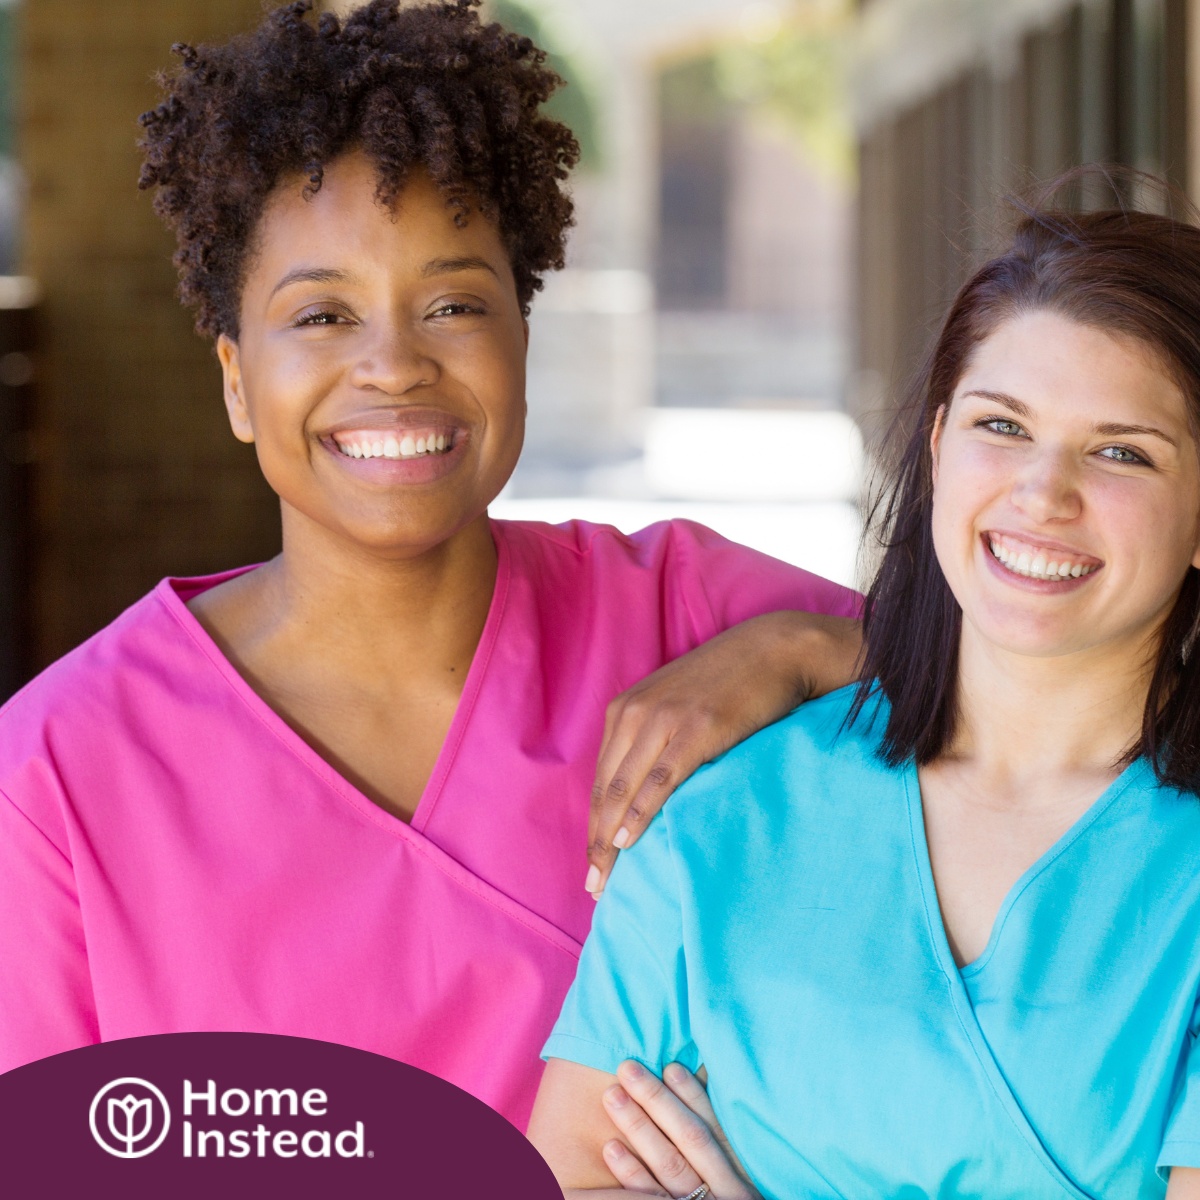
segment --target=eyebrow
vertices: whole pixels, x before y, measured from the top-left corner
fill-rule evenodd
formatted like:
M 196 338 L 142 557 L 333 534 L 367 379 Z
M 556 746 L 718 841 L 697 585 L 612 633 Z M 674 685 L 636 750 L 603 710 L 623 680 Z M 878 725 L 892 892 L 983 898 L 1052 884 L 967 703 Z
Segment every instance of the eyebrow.
M 474 257 L 453 257 L 432 260 L 423 267 L 421 273 L 421 278 L 429 278 L 434 276 L 476 270 L 485 270 L 498 277 L 498 273 L 492 265 L 482 258 Z
M 982 389 L 974 389 L 964 394 L 964 398 L 974 396 L 997 403 L 1007 408 L 1015 414 L 1025 418 L 1030 418 L 1034 414 L 1029 406 L 1006 393 Z
M 1179 445 L 1178 441 L 1159 428 L 1145 425 L 1106 422 L 1093 425 L 1093 431 L 1104 436 L 1133 436 L 1140 435 L 1156 437 L 1174 448 L 1178 449 Z M 1021 401 L 1005 393 L 981 389 L 975 389 L 963 395 L 979 397 L 1000 404 L 1019 416 L 1029 418 L 1033 416 L 1032 409 Z
M 351 273 L 334 268 L 302 267 L 289 272 L 282 277 L 272 290 L 271 297 L 286 287 L 299 283 L 345 283 L 355 281 Z M 431 260 L 421 269 L 421 278 L 426 279 L 435 276 L 475 270 L 485 270 L 498 277 L 498 273 L 492 265 L 483 259 L 475 257 L 455 257 Z
M 284 275 L 275 286 L 271 293 L 271 298 L 285 287 L 301 282 L 316 283 L 343 283 L 351 281 L 353 277 L 347 272 L 331 268 L 324 268 L 306 267 L 293 270 Z

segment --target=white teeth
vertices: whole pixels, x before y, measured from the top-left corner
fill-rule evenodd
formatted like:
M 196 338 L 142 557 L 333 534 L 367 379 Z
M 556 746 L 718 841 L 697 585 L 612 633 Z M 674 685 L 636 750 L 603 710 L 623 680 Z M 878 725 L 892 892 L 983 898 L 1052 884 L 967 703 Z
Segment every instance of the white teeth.
M 1030 578 L 1048 581 L 1057 581 L 1071 577 L 1078 578 L 1093 572 L 1097 568 L 1067 561 L 1048 561 L 1046 556 L 1040 552 L 1032 555 L 1027 551 L 1017 552 L 990 538 L 988 544 L 994 557 L 1012 572 Z
M 393 434 L 384 434 L 370 440 L 341 442 L 335 439 L 335 444 L 340 452 L 348 457 L 401 459 L 442 452 L 451 446 L 453 439 L 443 435 L 432 435 L 415 438 L 411 435 L 397 436 Z

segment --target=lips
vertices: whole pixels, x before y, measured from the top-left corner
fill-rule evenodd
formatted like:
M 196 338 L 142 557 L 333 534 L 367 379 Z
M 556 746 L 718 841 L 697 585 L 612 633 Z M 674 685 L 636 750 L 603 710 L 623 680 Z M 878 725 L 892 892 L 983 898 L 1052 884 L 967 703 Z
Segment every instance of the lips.
M 469 438 L 468 428 L 460 419 L 441 409 L 388 407 L 364 410 L 349 414 L 319 435 L 319 440 L 338 461 L 377 482 L 427 482 L 439 477 L 458 459 Z
M 1101 559 L 1061 544 L 1029 540 L 1010 534 L 990 531 L 982 538 L 993 559 L 1009 573 L 1037 581 L 1053 583 L 1084 578 L 1096 572 L 1104 565 Z
M 444 454 L 453 448 L 455 441 L 455 430 L 451 427 L 426 427 L 418 429 L 408 429 L 397 434 L 390 431 L 366 430 L 361 429 L 340 431 L 331 435 L 332 440 L 342 454 L 354 458 L 410 459 L 425 455 Z

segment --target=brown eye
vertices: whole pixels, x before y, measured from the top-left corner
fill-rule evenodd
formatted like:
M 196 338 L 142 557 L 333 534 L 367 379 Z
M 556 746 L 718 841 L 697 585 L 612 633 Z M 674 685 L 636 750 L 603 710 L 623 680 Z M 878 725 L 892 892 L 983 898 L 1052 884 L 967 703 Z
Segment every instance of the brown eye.
M 460 301 L 455 301 L 441 305 L 429 315 L 434 316 L 479 315 L 483 312 L 482 308 Z

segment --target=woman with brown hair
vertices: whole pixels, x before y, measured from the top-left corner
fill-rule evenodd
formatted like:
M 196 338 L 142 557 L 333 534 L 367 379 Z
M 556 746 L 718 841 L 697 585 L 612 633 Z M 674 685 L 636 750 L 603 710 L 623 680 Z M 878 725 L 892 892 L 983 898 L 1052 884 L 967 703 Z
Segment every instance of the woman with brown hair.
M 570 1195 L 603 1195 L 617 1183 L 658 1195 L 709 1197 L 966 1197 L 1200 1197 L 1200 665 L 1194 647 L 1200 596 L 1200 229 L 1164 216 L 1114 210 L 1083 215 L 1030 210 L 1005 253 L 979 270 L 956 297 L 913 399 L 911 435 L 886 507 L 886 552 L 868 600 L 864 683 L 808 705 L 696 774 L 615 870 L 555 1033 L 530 1132 Z M 740 1175 L 714 1136 L 718 1120 L 747 1171 Z M 705 1067 L 712 1107 L 688 1072 Z

